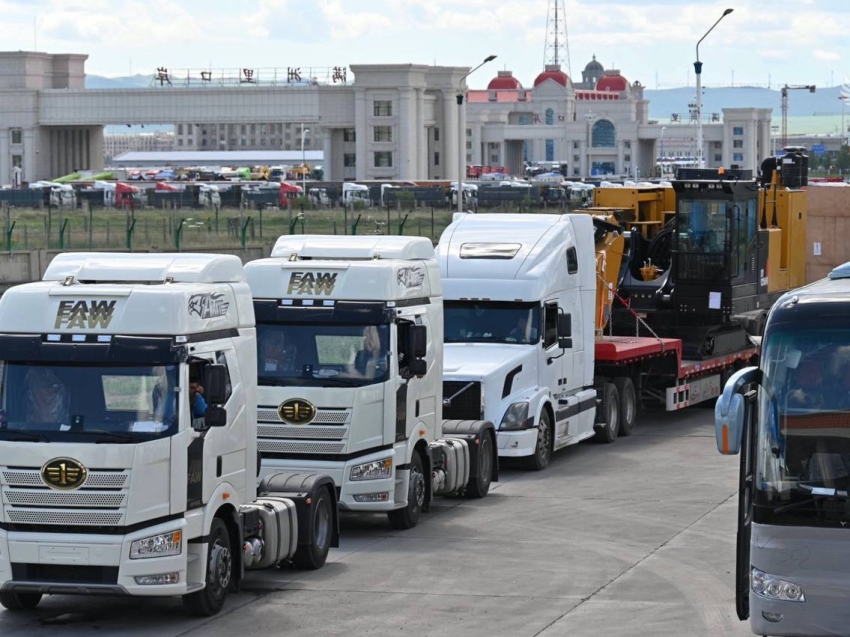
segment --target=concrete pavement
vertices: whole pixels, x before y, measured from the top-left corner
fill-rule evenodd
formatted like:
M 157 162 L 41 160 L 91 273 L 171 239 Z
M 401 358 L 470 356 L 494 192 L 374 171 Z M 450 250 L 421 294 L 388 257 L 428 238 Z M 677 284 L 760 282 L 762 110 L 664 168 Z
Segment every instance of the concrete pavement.
M 557 453 L 548 469 L 538 474 L 508 468 L 485 500 L 441 499 L 415 529 L 396 533 L 381 516 L 344 517 L 341 547 L 332 551 L 325 568 L 312 572 L 283 569 L 250 574 L 243 593 L 232 597 L 225 611 L 214 619 L 201 621 L 186 617 L 178 600 L 49 598 L 30 616 L 0 611 L 0 633 L 5 637 L 38 635 L 130 635 L 166 637 L 179 635 L 230 636 L 282 634 L 287 636 L 346 635 L 561 636 L 746 636 L 751 632 L 735 615 L 733 582 L 738 459 L 721 457 L 715 450 L 711 410 L 695 408 L 681 413 L 644 414 L 632 438 L 621 438 L 613 445 L 582 444 Z

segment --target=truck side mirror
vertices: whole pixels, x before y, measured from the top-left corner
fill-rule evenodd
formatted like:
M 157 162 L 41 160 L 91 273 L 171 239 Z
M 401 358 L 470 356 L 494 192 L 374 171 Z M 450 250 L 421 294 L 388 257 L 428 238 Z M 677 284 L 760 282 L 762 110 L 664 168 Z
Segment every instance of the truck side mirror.
M 204 374 L 204 397 L 209 405 L 221 405 L 225 403 L 227 399 L 226 387 L 227 381 L 227 373 L 224 365 L 216 364 L 210 364 L 205 367 Z
M 732 375 L 727 382 L 715 406 L 715 428 L 717 449 L 723 455 L 737 455 L 740 451 L 746 416 L 747 398 L 740 392 L 743 387 L 757 381 L 759 372 L 758 367 L 749 367 L 741 370 Z
M 208 405 L 204 418 L 204 423 L 207 428 L 220 427 L 224 427 L 227 423 L 227 410 L 223 407 L 215 405 Z
M 427 352 L 427 326 L 410 324 L 409 340 L 411 352 L 411 357 L 414 359 L 425 359 Z
M 564 349 L 569 349 L 573 347 L 572 338 L 571 314 L 563 313 L 558 315 L 558 328 L 557 326 L 558 342 L 559 348 Z
M 417 358 L 412 360 L 409 369 L 411 375 L 420 378 L 424 376 L 427 372 L 427 361 L 423 358 Z

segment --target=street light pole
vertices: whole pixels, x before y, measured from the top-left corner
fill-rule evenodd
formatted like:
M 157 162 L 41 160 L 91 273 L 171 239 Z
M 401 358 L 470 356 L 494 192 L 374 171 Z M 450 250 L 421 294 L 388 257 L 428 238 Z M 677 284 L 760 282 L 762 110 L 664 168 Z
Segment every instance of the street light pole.
M 302 190 L 303 188 L 302 196 L 307 196 L 306 183 L 306 164 L 305 141 L 305 135 L 310 132 L 310 129 L 302 129 L 301 136 L 302 164 Z
M 703 138 L 702 119 L 701 113 L 702 97 L 701 75 L 702 63 L 699 59 L 699 45 L 724 17 L 732 13 L 733 9 L 729 8 L 724 11 L 722 15 L 702 37 L 696 44 L 696 59 L 694 66 L 696 77 L 696 90 L 697 94 L 696 105 L 697 129 L 697 163 L 699 168 L 704 168 Z
M 460 80 L 456 97 L 458 109 L 458 162 L 457 199 L 457 212 L 463 212 L 463 181 L 465 174 L 466 160 L 465 153 L 465 127 L 463 119 L 463 106 L 464 100 L 463 83 L 466 78 L 484 65 L 496 59 L 497 55 L 490 55 L 485 58 L 483 62 L 465 74 Z

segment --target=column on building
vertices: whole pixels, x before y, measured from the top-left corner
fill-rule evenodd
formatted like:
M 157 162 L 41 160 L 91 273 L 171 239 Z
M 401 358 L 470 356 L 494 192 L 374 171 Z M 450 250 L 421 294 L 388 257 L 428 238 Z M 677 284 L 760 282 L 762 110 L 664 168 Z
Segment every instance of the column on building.
M 440 174 L 447 180 L 457 180 L 458 170 L 458 109 L 455 90 L 449 88 L 443 90 L 443 125 L 440 132 L 443 149 Z
M 412 179 L 418 172 L 416 147 L 417 135 L 415 124 L 417 120 L 416 105 L 413 99 L 413 89 L 405 87 L 399 87 L 398 125 L 396 130 L 397 144 L 396 173 L 399 179 L 405 180 Z
M 472 128 L 472 135 L 469 141 L 471 141 L 472 164 L 479 164 L 483 165 L 481 144 L 482 144 L 482 125 L 477 125 Z
M 0 186 L 7 184 L 11 184 L 13 180 L 11 155 L 10 148 L 10 130 L 5 128 L 0 128 Z
M 325 181 L 332 181 L 334 172 L 333 166 L 334 162 L 333 148 L 334 150 L 333 138 L 338 130 L 329 128 L 324 130 L 323 147 L 323 169 L 324 173 L 323 177 Z
M 23 129 L 23 168 L 22 181 L 35 181 L 36 167 L 37 158 L 36 149 L 35 129 L 31 128 Z
M 414 92 L 415 96 L 416 122 L 416 129 L 415 133 L 416 145 L 417 171 L 410 176 L 414 179 L 429 179 L 428 146 L 427 132 L 424 121 L 425 109 L 424 96 L 425 90 L 421 88 L 417 88 Z
M 356 167 L 355 173 L 357 181 L 366 179 L 368 160 L 366 148 L 367 148 L 368 129 L 367 122 L 367 103 L 365 89 L 355 89 L 355 112 L 356 158 L 355 157 Z

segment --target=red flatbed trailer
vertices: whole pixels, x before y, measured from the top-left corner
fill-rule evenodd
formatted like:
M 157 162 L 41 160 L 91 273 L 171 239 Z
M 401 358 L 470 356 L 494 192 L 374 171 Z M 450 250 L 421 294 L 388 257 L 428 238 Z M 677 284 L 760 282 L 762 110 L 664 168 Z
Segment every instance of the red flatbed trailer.
M 595 365 L 597 378 L 629 378 L 634 385 L 638 400 L 644 403 L 654 402 L 663 404 L 668 411 L 682 409 L 691 405 L 718 397 L 727 378 L 736 370 L 754 363 L 759 354 L 759 339 L 752 339 L 752 347 L 737 352 L 697 361 L 683 359 L 681 340 L 669 338 L 616 336 L 600 336 L 595 343 Z

